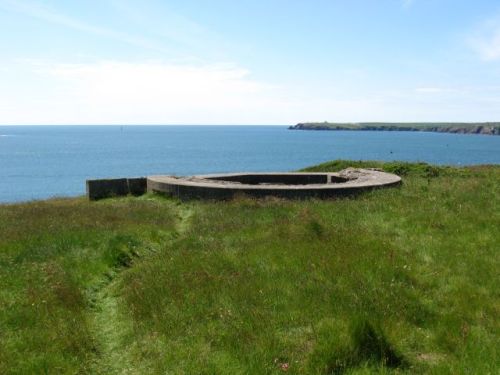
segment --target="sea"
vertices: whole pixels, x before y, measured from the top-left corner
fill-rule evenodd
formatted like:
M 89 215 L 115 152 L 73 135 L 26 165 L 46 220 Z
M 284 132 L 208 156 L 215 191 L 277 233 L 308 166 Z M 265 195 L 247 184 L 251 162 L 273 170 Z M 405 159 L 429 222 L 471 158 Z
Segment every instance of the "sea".
M 306 131 L 290 130 L 284 126 L 137 126 L 0 126 L 0 202 L 9 203 L 58 197 L 77 196 L 85 194 L 85 179 L 142 176 L 157 174 L 180 175 L 243 171 L 263 172 L 270 171 L 291 171 L 335 159 L 401 161 L 416 161 L 448 165 L 500 164 L 500 136 L 449 134 L 445 133 L 381 131 Z

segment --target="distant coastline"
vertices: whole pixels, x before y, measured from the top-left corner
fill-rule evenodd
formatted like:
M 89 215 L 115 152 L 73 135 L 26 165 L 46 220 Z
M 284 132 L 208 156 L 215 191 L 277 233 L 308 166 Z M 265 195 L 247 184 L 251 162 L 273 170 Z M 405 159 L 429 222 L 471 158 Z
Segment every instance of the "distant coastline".
M 500 135 L 500 122 L 466 123 L 390 123 L 376 122 L 354 123 L 309 122 L 299 124 L 289 127 L 290 130 L 323 130 L 332 131 L 336 130 L 361 131 L 415 131 L 438 132 L 466 134 Z

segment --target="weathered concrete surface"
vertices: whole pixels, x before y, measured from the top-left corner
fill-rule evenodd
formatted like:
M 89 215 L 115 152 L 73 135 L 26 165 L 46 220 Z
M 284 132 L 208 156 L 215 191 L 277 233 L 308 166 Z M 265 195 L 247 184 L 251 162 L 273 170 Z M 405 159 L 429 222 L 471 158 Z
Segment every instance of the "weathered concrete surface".
M 145 177 L 139 177 L 135 178 L 127 178 L 129 194 L 131 195 L 138 196 L 145 194 L 147 191 L 147 178 Z
M 147 179 L 144 177 L 140 177 L 136 178 L 125 178 L 109 179 L 87 180 L 86 183 L 86 194 L 89 200 L 97 200 L 105 198 L 120 196 L 133 195 L 138 196 L 146 193 L 147 189 Z
M 163 176 L 151 176 L 147 178 L 147 191 L 152 192 L 158 192 L 174 196 L 183 199 L 229 199 L 239 195 L 244 195 L 256 197 L 273 196 L 285 198 L 305 198 L 310 197 L 327 198 L 348 195 L 371 189 L 397 185 L 401 183 L 401 177 L 377 170 L 348 168 L 337 173 L 245 173 L 210 175 L 187 177 Z

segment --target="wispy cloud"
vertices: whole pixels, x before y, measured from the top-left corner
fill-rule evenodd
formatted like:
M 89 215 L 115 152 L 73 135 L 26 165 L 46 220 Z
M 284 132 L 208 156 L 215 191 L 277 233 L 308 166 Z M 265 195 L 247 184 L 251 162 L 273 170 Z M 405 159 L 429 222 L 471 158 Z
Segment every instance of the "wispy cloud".
M 357 96 L 357 97 L 314 95 L 256 80 L 248 69 L 229 65 L 184 65 L 155 61 L 133 63 L 121 61 L 105 61 L 93 63 L 60 63 L 32 60 L 17 63 L 16 68 L 21 76 L 31 80 L 44 81 L 44 86 L 37 89 L 30 86 L 23 87 L 18 80 L 4 82 L 0 87 L 0 123 L 11 124 L 290 124 L 307 119 L 325 119 L 343 121 L 382 120 L 387 117 L 385 110 L 403 107 L 392 103 L 384 108 L 384 99 L 379 97 Z
M 7 97 L 9 92 L 14 87 L 0 87 L 0 99 L 4 97 L 4 103 L 12 103 L 3 110 L 1 123 L 70 123 L 93 124 L 126 123 L 222 123 L 224 118 L 237 122 L 256 122 L 257 108 L 274 108 L 267 102 L 273 99 L 274 86 L 252 79 L 248 70 L 236 66 L 226 65 L 185 65 L 153 61 L 137 63 L 118 61 L 105 61 L 94 63 L 71 63 L 67 64 L 31 61 L 24 63 L 25 75 L 36 75 L 47 84 L 44 95 L 32 92 L 33 96 L 20 95 Z M 246 113 L 242 120 L 242 113 Z M 23 109 L 30 108 L 29 112 Z
M 414 4 L 416 0 L 401 0 L 402 7 L 405 8 L 409 8 Z
M 420 87 L 415 89 L 415 91 L 418 93 L 427 93 L 431 94 L 440 93 L 448 91 L 448 90 L 438 87 Z
M 448 87 L 430 86 L 427 86 L 423 87 L 419 87 L 415 89 L 415 92 L 419 94 L 463 94 L 468 92 L 472 89 L 468 88 L 456 88 Z
M 486 21 L 471 34 L 467 39 L 467 43 L 479 56 L 484 61 L 500 61 L 500 17 Z
M 122 61 L 104 61 L 92 63 L 64 63 L 31 60 L 17 62 L 15 80 L 10 72 L 0 73 L 0 123 L 9 124 L 290 124 L 306 120 L 357 121 L 485 121 L 500 117 L 500 107 L 494 104 L 498 103 L 500 88 L 492 87 L 487 91 L 479 87 L 474 91 L 428 85 L 411 90 L 373 91 L 354 95 L 306 92 L 287 86 L 279 86 L 256 80 L 249 70 L 235 65 L 196 65 L 176 64 L 160 61 L 145 61 L 137 63 Z M 43 82 L 43 85 L 31 85 L 32 81 Z
M 139 30 L 155 36 L 160 40 L 169 41 L 176 45 L 180 45 L 193 50 L 211 50 L 215 49 L 220 50 L 225 43 L 221 36 L 209 29 L 187 17 L 171 10 L 166 2 L 160 3 L 153 6 L 149 2 L 137 3 L 136 1 L 122 0 L 108 0 L 112 6 L 114 11 L 122 18 L 126 19 L 130 26 L 134 26 Z
M 0 7 L 6 10 L 13 11 L 57 25 L 86 33 L 104 37 L 139 47 L 164 52 L 172 52 L 163 45 L 141 36 L 131 35 L 123 32 L 100 26 L 91 24 L 58 12 L 53 9 L 39 3 L 29 2 L 24 2 L 9 0 L 0 0 Z

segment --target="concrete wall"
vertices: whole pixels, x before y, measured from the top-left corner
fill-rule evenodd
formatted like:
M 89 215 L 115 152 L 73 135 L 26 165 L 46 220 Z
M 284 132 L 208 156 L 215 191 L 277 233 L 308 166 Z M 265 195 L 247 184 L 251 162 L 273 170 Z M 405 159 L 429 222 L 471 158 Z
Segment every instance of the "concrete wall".
M 208 175 L 183 178 L 172 176 L 148 176 L 147 181 L 147 190 L 151 192 L 162 193 L 182 199 L 213 199 L 217 200 L 230 199 L 236 196 L 243 195 L 254 197 L 262 197 L 271 196 L 296 199 L 306 199 L 311 197 L 322 198 L 328 198 L 352 195 L 368 190 L 397 185 L 401 184 L 401 178 L 396 175 L 374 170 L 348 168 L 338 173 L 265 173 L 261 174 L 251 173 Z
M 327 174 L 312 174 L 299 173 L 295 174 L 241 174 L 209 178 L 206 180 L 217 180 L 237 182 L 244 184 L 254 185 L 263 184 L 277 184 L 296 185 L 319 184 L 325 184 L 329 182 Z M 348 181 L 345 178 L 342 182 Z
M 363 190 L 370 190 L 371 187 L 361 189 L 357 188 L 331 189 L 285 189 L 281 190 L 271 189 L 255 189 L 233 188 L 227 186 L 223 187 L 200 185 L 201 186 L 163 183 L 148 178 L 148 192 L 159 193 L 175 197 L 182 200 L 198 199 L 221 200 L 229 200 L 239 196 L 245 196 L 257 198 L 261 198 L 271 196 L 289 199 L 326 198 L 346 196 L 360 193 Z
M 127 178 L 109 179 L 87 180 L 86 183 L 86 194 L 89 200 L 97 200 L 105 198 L 130 195 L 138 196 L 146 193 L 147 189 L 147 179 L 144 177 L 139 177 L 137 178 Z

